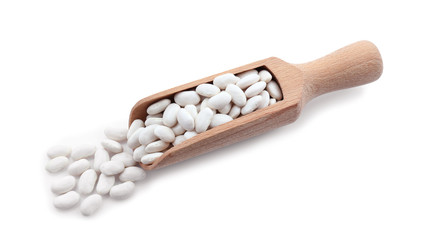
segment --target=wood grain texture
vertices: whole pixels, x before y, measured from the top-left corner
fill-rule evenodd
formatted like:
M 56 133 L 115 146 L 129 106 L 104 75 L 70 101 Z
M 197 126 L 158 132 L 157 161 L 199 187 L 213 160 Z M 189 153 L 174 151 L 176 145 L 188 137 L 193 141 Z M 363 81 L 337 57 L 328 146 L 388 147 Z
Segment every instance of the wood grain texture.
M 150 165 L 140 164 L 146 171 L 167 166 L 252 137 L 261 134 L 270 130 L 293 122 L 299 117 L 302 107 L 313 98 L 325 93 L 345 88 L 357 86 L 371 82 L 379 78 L 383 68 L 380 54 L 375 45 L 367 41 L 361 41 L 345 47 L 322 58 L 308 63 L 295 65 L 287 63 L 277 58 L 273 57 L 252 63 L 220 73 L 195 81 L 146 97 L 135 104 L 130 114 L 129 125 L 136 119 L 145 119 L 147 115 L 146 110 L 149 105 L 161 99 L 173 97 L 175 93 L 186 90 L 193 89 L 199 84 L 211 82 L 216 76 L 226 73 L 237 74 L 254 68 L 264 68 L 270 71 L 281 87 L 284 99 L 272 105 L 208 130 L 169 149 L 158 159 Z

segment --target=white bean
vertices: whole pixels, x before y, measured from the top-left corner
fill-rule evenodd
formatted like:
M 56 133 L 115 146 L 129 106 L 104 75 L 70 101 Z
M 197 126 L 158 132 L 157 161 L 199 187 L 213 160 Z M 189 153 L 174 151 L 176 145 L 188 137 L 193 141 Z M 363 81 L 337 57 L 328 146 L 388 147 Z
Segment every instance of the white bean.
M 194 91 L 184 91 L 182 92 L 176 93 L 174 97 L 174 100 L 178 105 L 183 107 L 189 104 L 197 105 L 200 101 L 200 96 Z
M 131 148 L 131 149 L 135 149 L 137 147 L 141 145 L 139 141 L 139 137 L 142 131 L 144 131 L 145 128 L 144 127 L 140 127 L 131 135 L 127 142 L 127 146 Z
M 184 135 L 180 135 L 174 138 L 176 139 L 174 140 L 173 145 L 175 146 L 185 141 L 186 140 L 187 140 L 185 136 Z
M 79 144 L 81 145 L 74 146 L 72 149 L 71 157 L 73 160 L 77 160 L 91 156 L 95 153 L 96 149 L 96 146 L 91 144 Z
M 101 141 L 101 145 L 105 148 L 104 149 L 112 153 L 119 153 L 123 151 L 123 149 L 120 143 L 116 141 L 109 139 L 105 139 Z
M 142 168 L 138 167 L 127 167 L 119 176 L 119 180 L 122 182 L 130 181 L 133 182 L 142 180 L 146 177 L 146 173 Z
M 144 123 L 141 119 L 137 119 L 135 120 L 131 123 L 131 124 L 127 133 L 127 139 L 131 139 L 130 138 L 134 132 L 140 128 L 140 127 L 144 127 Z
M 133 160 L 137 162 L 140 162 L 142 157 L 147 154 L 145 150 L 145 146 L 143 145 L 140 146 L 134 150 L 133 155 Z
M 80 195 L 76 192 L 75 191 L 71 191 L 64 194 L 60 195 L 56 197 L 55 198 L 53 202 L 54 206 L 59 209 L 68 209 L 74 206 L 78 203 L 80 199 Z
M 236 85 L 242 89 L 245 89 L 255 83 L 259 81 L 260 77 L 258 74 L 250 74 L 240 79 L 236 84 Z
M 190 105 L 187 105 L 183 108 L 194 118 L 196 118 L 198 112 L 196 106 L 194 105 L 188 104 Z
M 212 118 L 214 114 L 212 110 L 209 108 L 207 107 L 205 108 L 198 113 L 200 114 L 197 115 L 195 123 L 196 127 L 195 129 L 197 133 L 201 133 L 206 131 L 208 128 L 211 122 Z
M 180 107 L 178 104 L 174 103 L 168 105 L 164 112 L 163 117 L 163 124 L 169 127 L 173 127 L 177 122 L 177 116 L 179 109 L 180 111 Z M 200 98 L 199 99 L 200 101 Z
M 261 97 L 262 95 L 262 100 L 260 105 L 259 105 L 258 109 L 261 109 L 268 106 L 269 105 L 270 97 L 269 93 L 265 90 L 261 92 L 260 95 Z
M 275 81 L 270 81 L 267 85 L 266 91 L 267 90 L 273 99 L 274 97 L 277 100 L 281 100 L 282 98 L 282 94 L 281 90 L 278 85 Z
M 126 152 L 121 152 L 123 153 L 115 154 L 115 155 L 111 157 L 111 161 L 121 161 L 124 165 L 126 167 L 132 166 L 136 165 L 136 163 L 133 158 L 132 154 L 130 154 Z
M 266 83 L 261 81 L 255 83 L 246 89 L 245 94 L 247 98 L 250 98 L 260 94 L 266 87 Z
M 125 199 L 129 197 L 133 192 L 135 188 L 135 184 L 133 182 L 129 181 L 113 186 L 110 191 L 110 197 L 116 199 Z
M 228 104 L 223 108 L 218 111 L 222 114 L 228 114 L 230 112 L 232 105 L 230 102 L 229 104 Z
M 96 152 L 94 157 L 93 168 L 95 171 L 100 172 L 100 166 L 105 162 L 110 161 L 110 157 L 108 152 L 104 149 L 98 149 Z
M 90 193 L 93 191 L 96 181 L 98 177 L 96 172 L 93 169 L 89 169 L 82 173 L 82 174 L 79 179 L 78 184 L 78 192 L 85 195 Z
M 163 140 L 159 140 L 148 144 L 145 148 L 145 152 L 147 153 L 151 153 L 158 152 L 165 150 L 169 145 L 169 143 L 167 142 L 161 141 Z
M 153 118 L 163 118 L 163 113 L 159 113 L 159 114 L 148 115 L 147 114 L 146 119 Z
M 260 80 L 267 83 L 271 81 L 272 79 L 272 75 L 266 70 L 262 70 L 259 72 Z
M 218 110 L 223 108 L 228 104 L 230 103 L 232 98 L 230 94 L 225 91 L 223 91 L 218 94 L 210 98 L 207 103 L 209 107 L 213 108 L 214 109 L 218 109 Z
M 272 98 L 271 98 L 269 102 L 269 105 L 272 105 L 276 103 L 277 102 L 276 99 Z
M 175 138 L 175 135 L 172 129 L 165 126 L 157 126 L 154 131 L 155 136 L 162 140 L 162 141 L 169 142 L 173 142 Z
M 184 133 L 184 135 L 186 139 L 186 140 L 191 138 L 197 135 L 198 133 L 194 131 L 186 131 L 188 132 Z
M 109 176 L 104 174 L 100 174 L 97 184 L 96 188 L 96 192 L 99 194 L 103 195 L 108 194 L 110 190 L 115 183 L 115 176 Z
M 189 131 L 194 129 L 194 119 L 192 116 L 186 109 L 183 108 L 179 110 L 177 116 L 177 120 L 183 128 Z
M 219 93 L 220 92 L 220 88 L 218 86 L 206 83 L 207 84 L 201 84 L 196 87 L 196 92 L 200 95 L 206 97 L 211 97 Z
M 244 107 L 242 108 L 241 113 L 243 115 L 249 114 L 250 113 L 257 109 L 260 104 L 261 104 L 262 100 L 262 96 L 258 95 L 259 96 L 255 96 L 249 99 Z
M 50 160 L 46 163 L 45 168 L 48 172 L 52 173 L 56 173 L 66 168 L 69 163 L 69 159 L 67 157 L 63 156 L 58 156 L 60 157 L 56 157 Z
M 160 118 L 153 117 L 146 119 L 145 124 L 145 126 L 149 126 L 155 124 L 159 125 L 163 125 L 163 118 Z
M 80 208 L 81 213 L 85 216 L 89 216 L 96 212 L 101 206 L 102 204 L 102 198 L 101 196 L 97 194 L 93 194 L 84 199 L 81 203 Z
M 147 112 L 149 115 L 158 114 L 164 111 L 166 108 L 171 102 L 171 100 L 167 99 L 163 99 L 155 103 L 150 105 L 147 109 Z
M 159 152 L 154 153 L 144 155 L 141 159 L 141 162 L 144 164 L 150 164 L 152 163 L 157 159 L 162 156 L 163 153 Z
M 241 108 L 239 106 L 235 105 L 231 108 L 231 109 L 228 115 L 234 119 L 238 117 L 239 116 L 241 112 Z
M 231 73 L 227 73 L 216 77 L 213 81 L 213 84 L 222 90 L 224 90 L 227 86 L 229 84 L 236 84 L 239 80 L 240 79 L 233 74 Z
M 139 136 L 139 140 L 140 144 L 145 145 L 146 145 L 158 139 L 159 138 L 155 136 L 154 131 L 157 126 L 160 126 L 158 125 L 151 125 L 149 126 L 148 126 L 141 132 Z
M 78 160 L 69 165 L 68 169 L 67 170 L 70 175 L 77 176 L 81 175 L 83 172 L 90 168 L 90 164 L 88 160 L 86 159 L 81 159 L 79 160 Z
M 51 191 L 56 194 L 62 194 L 67 192 L 73 189 L 76 183 L 76 179 L 72 176 L 67 176 L 63 177 L 54 182 L 51 186 Z
M 68 157 L 70 154 L 72 150 L 71 147 L 64 145 L 57 145 L 48 149 L 47 154 L 48 157 L 52 159 L 53 158 L 57 157 L 62 156 Z
M 241 88 L 236 85 L 232 84 L 229 84 L 226 89 L 226 91 L 230 94 L 232 98 L 232 102 L 236 105 L 240 107 L 243 107 L 246 103 L 247 99 L 245 94 Z
M 108 126 L 110 127 L 105 128 L 104 133 L 106 137 L 112 140 L 120 142 L 123 141 L 127 140 L 127 134 L 128 130 L 127 127 L 112 126 Z
M 177 136 L 183 134 L 185 133 L 183 132 L 187 131 L 178 123 L 176 126 L 172 127 L 172 131 L 174 132 L 175 136 Z
M 213 118 L 210 125 L 211 127 L 212 128 L 223 124 L 233 120 L 233 118 L 228 115 L 224 114 L 216 114 Z
M 102 173 L 108 175 L 115 175 L 120 173 L 124 170 L 125 166 L 124 166 L 123 162 L 119 161 L 110 161 L 102 164 L 100 168 L 101 172 Z
M 251 69 L 253 70 L 249 70 L 238 74 L 236 76 L 240 78 L 243 78 L 249 75 L 254 74 L 258 74 L 258 71 L 254 69 Z

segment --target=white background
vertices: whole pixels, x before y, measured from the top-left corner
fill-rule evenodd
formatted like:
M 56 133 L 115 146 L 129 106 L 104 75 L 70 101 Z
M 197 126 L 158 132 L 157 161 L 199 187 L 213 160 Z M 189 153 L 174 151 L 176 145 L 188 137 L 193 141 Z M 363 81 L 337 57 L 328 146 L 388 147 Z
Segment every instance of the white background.
M 421 229 L 420 93 L 421 83 L 419 68 L 421 15 L 415 1 L 345 1 L 316 1 L 287 3 L 279 1 L 44 1 L 6 1 L 0 1 L 0 103 L 1 109 L 0 239 L 194 239 L 421 239 Z M 46 148 L 58 143 L 95 143 L 102 138 L 102 128 L 115 121 L 127 121 L 130 109 L 137 100 L 157 92 L 274 55 L 290 63 L 300 63 L 312 60 L 353 42 L 364 39 L 369 40 L 378 46 L 384 60 L 384 73 L 378 81 L 368 85 L 324 95 L 309 103 L 295 123 L 260 136 L 161 170 L 150 172 L 146 180 L 137 186 L 135 194 L 126 201 L 106 200 L 102 209 L 92 217 L 82 217 L 78 210 L 58 211 L 51 204 L 53 196 L 49 189 L 50 179 L 44 169 Z

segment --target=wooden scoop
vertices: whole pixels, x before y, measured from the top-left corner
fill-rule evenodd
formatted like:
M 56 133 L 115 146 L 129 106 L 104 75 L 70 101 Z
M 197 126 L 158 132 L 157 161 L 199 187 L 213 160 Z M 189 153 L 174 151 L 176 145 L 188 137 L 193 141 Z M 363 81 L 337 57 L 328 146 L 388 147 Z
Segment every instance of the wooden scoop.
M 169 149 L 159 158 L 149 165 L 140 164 L 143 169 L 150 170 L 167 166 L 199 155 L 252 137 L 263 133 L 275 128 L 294 122 L 299 116 L 304 105 L 312 99 L 322 94 L 341 89 L 362 85 L 376 80 L 381 76 L 383 67 L 380 53 L 374 44 L 368 41 L 360 41 L 338 50 L 324 57 L 308 63 L 300 64 L 290 64 L 274 57 L 269 58 L 223 72 L 164 91 L 145 98 L 137 102 L 131 110 L 129 121 L 129 125 L 136 119 L 145 120 L 147 107 L 159 100 L 166 98 L 172 99 L 175 93 L 186 90 L 190 90 L 203 83 L 211 83 L 216 76 L 226 73 L 237 74 L 252 69 L 265 69 L 270 72 L 281 88 L 284 99 L 274 104 L 233 120 L 229 122 L 208 130 Z

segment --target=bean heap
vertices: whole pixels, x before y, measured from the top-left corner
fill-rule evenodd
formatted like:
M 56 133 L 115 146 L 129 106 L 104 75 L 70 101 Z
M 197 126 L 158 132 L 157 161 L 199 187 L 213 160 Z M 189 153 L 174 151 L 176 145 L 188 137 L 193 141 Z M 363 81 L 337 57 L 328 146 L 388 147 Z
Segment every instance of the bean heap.
M 183 91 L 175 94 L 173 99 L 163 99 L 150 105 L 147 109 L 147 116 L 144 122 L 140 119 L 134 120 L 129 128 L 127 145 L 134 150 L 133 155 L 133 160 L 145 164 L 151 164 L 172 146 L 176 146 L 184 141 L 210 129 L 257 110 L 273 104 L 282 99 L 282 92 L 276 81 L 272 79 L 272 75 L 266 70 L 259 70 L 254 69 L 236 75 L 229 73 L 218 76 L 213 79 L 213 84 L 207 83 L 198 85 L 194 90 Z
M 272 79 L 272 75 L 266 70 L 259 70 L 254 69 L 236 75 L 229 73 L 218 76 L 210 83 L 201 84 L 195 89 L 176 93 L 173 99 L 163 99 L 148 106 L 146 120 L 137 119 L 133 121 L 128 129 L 124 127 L 112 127 L 104 130 L 106 138 L 101 143 L 100 147 L 88 144 L 71 147 L 60 145 L 50 148 L 47 153 L 49 160 L 45 167 L 48 172 L 55 174 L 67 170 L 66 174 L 51 184 L 51 190 L 56 196 L 53 202 L 55 207 L 61 209 L 69 209 L 75 206 L 80 202 L 80 210 L 83 215 L 93 215 L 102 205 L 103 197 L 108 195 L 115 199 L 124 199 L 130 196 L 135 188 L 134 182 L 142 180 L 146 177 L 146 173 L 137 163 L 151 164 L 171 147 L 179 144 L 199 134 L 237 118 L 273 104 L 282 99 L 282 92 L 276 81 Z
M 114 199 L 125 199 L 129 197 L 135 189 L 134 182 L 142 180 L 147 176 L 144 171 L 133 158 L 133 152 L 125 143 L 127 140 L 128 127 L 117 127 L 113 126 L 104 130 L 106 138 L 101 143 L 99 147 L 89 144 L 83 144 L 72 147 L 61 145 L 53 146 L 46 152 L 49 159 L 45 165 L 45 169 L 52 174 L 57 175 L 66 171 L 62 176 L 55 176 L 58 178 L 51 184 L 51 190 L 56 196 L 53 201 L 54 206 L 59 209 L 69 209 L 75 206 L 83 199 L 80 204 L 80 210 L 82 214 L 86 216 L 91 215 L 97 211 L 102 204 L 103 197 L 108 195 Z

